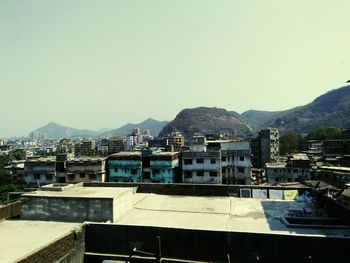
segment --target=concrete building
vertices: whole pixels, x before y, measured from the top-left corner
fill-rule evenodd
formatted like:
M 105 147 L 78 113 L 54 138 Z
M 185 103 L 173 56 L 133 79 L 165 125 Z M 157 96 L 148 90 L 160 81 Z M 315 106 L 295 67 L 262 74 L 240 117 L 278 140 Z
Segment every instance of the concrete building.
M 180 152 L 159 152 L 157 153 L 153 153 L 150 157 L 150 178 L 152 182 L 168 183 L 172 183 L 179 182 L 180 172 Z
M 186 151 L 182 153 L 182 183 L 196 183 L 217 184 L 222 184 L 221 161 L 221 153 L 222 152 L 218 151 Z M 198 147 L 191 147 L 193 150 Z
M 37 186 L 38 184 L 41 185 L 51 184 L 55 182 L 56 182 L 56 158 L 54 157 L 46 157 L 48 158 L 43 158 L 29 159 L 25 161 L 24 168 L 24 180 L 27 185 Z
M 88 155 L 95 151 L 96 149 L 96 141 L 92 139 L 82 139 L 82 140 L 74 145 L 74 153 L 77 155 Z
M 110 138 L 106 139 L 102 139 L 102 140 L 99 146 L 99 151 L 106 153 L 111 154 L 119 152 L 124 151 L 124 147 L 125 141 L 123 138 Z
M 174 150 L 180 150 L 185 144 L 185 139 L 182 133 L 180 132 L 172 132 L 165 138 L 166 146 L 173 146 L 174 148 Z
M 67 160 L 66 165 L 66 178 L 65 183 L 75 183 L 93 181 L 104 182 L 106 179 L 106 167 L 105 162 L 106 164 L 105 158 L 93 157 L 83 157 L 77 158 Z
M 11 176 L 12 180 L 13 180 L 18 183 L 23 182 L 25 160 L 15 160 L 9 165 L 4 167 L 5 174 L 9 176 Z
M 259 168 L 263 168 L 266 163 L 271 163 L 278 162 L 279 158 L 279 133 L 278 129 L 272 128 L 260 131 L 258 137 L 251 140 L 251 150 L 253 157 L 252 163 L 254 167 Z
M 142 156 L 141 152 L 121 152 L 110 155 L 107 159 L 108 175 L 108 181 L 113 182 L 140 182 L 143 180 L 142 171 Z
M 286 162 L 282 162 L 266 163 L 265 168 L 267 180 L 270 185 L 276 182 L 289 182 L 302 181 L 310 179 L 310 170 L 311 172 L 310 160 L 306 154 L 296 154 L 288 156 L 288 157 Z
M 315 179 L 318 180 L 322 180 L 330 184 L 340 188 L 346 187 L 350 187 L 350 169 L 349 167 L 329 166 L 321 166 L 323 167 L 318 167 L 315 175 Z
M 190 262 L 267 262 L 271 263 L 288 262 L 328 262 L 347 263 L 350 240 L 350 210 L 337 199 L 325 196 L 318 190 L 307 187 L 267 187 L 247 186 L 168 184 L 126 184 L 121 186 L 120 184 L 86 183 L 72 186 L 61 186 L 53 185 L 22 196 L 22 214 L 20 220 L 0 220 L 0 236 L 7 242 L 0 242 L 0 261 L 4 263 L 17 262 L 62 262 L 69 263 L 114 261 L 119 262 L 167 262 L 171 263 Z M 320 203 L 316 197 L 313 204 L 293 200 L 308 191 L 323 199 Z M 0 207 L 1 216 L 4 208 Z

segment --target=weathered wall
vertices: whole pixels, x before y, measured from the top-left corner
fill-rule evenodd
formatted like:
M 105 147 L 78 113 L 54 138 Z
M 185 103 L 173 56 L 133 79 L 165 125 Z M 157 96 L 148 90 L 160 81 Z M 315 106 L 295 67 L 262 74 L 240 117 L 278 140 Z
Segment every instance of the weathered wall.
M 80 198 L 58 197 L 39 197 L 41 196 L 25 197 L 21 196 L 22 208 L 22 213 L 21 218 L 27 220 L 43 220 L 71 222 L 83 222 L 87 221 L 100 222 L 104 222 L 108 220 L 113 221 L 113 198 Z
M 48 262 L 69 263 L 84 263 L 85 240 L 84 226 L 78 230 L 70 232 L 70 233 L 58 239 L 53 242 L 46 245 L 30 255 L 19 260 L 18 263 L 44 263 Z
M 14 217 L 20 216 L 21 212 L 21 204 L 18 200 L 18 202 L 16 202 L 6 205 L 2 207 L 0 207 L 0 220 L 2 219 L 6 219 Z
M 134 226 L 107 224 L 86 224 L 86 247 L 85 262 L 89 263 L 94 262 L 102 262 L 102 259 L 106 259 L 108 253 L 111 260 L 115 254 L 128 256 L 138 254 L 132 251 L 136 247 L 137 249 L 152 253 L 158 253 L 158 248 L 157 235 L 161 240 L 161 252 L 162 258 L 170 258 L 199 261 L 228 262 L 228 254 L 230 258 L 230 262 L 262 262 L 276 263 L 285 262 L 334 262 L 343 263 L 348 262 L 348 248 L 350 244 L 350 239 L 329 237 L 268 234 L 212 231 L 192 230 L 169 228 Z M 106 254 L 105 258 L 98 253 Z
M 127 212 L 131 210 L 133 206 L 133 192 L 131 191 L 129 191 L 124 194 L 116 198 L 114 198 L 113 203 L 113 222 L 116 222 L 125 216 Z
M 302 193 L 311 188 L 307 187 L 284 187 L 262 186 L 240 185 L 220 185 L 198 184 L 177 184 L 147 183 L 115 183 L 110 182 L 106 183 L 84 183 L 84 186 L 103 187 L 137 187 L 137 193 L 150 193 L 172 195 L 180 195 L 203 196 L 238 196 L 241 188 L 258 189 L 275 189 L 290 190 L 295 189 Z

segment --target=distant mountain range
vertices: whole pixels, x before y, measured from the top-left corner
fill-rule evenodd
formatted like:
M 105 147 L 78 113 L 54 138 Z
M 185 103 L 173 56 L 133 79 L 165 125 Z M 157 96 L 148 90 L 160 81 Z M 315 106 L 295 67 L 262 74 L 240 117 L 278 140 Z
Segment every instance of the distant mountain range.
M 94 131 L 85 129 L 79 129 L 63 126 L 54 122 L 50 122 L 42 127 L 35 130 L 32 133 L 40 135 L 44 134 L 49 138 L 58 138 L 77 137 L 85 137 L 96 136 L 98 132 Z
M 226 133 L 230 134 L 244 132 L 251 130 L 258 130 L 270 127 L 278 128 L 282 133 L 289 131 L 300 133 L 306 133 L 315 128 L 334 126 L 340 128 L 350 128 L 350 86 L 345 86 L 328 92 L 320 96 L 310 103 L 306 105 L 293 108 L 288 110 L 271 112 L 267 111 L 250 110 L 240 114 L 236 112 L 218 108 L 201 107 L 189 109 L 185 109 L 178 113 L 175 119 L 171 122 L 148 119 L 140 123 L 134 124 L 129 123 L 117 129 L 101 132 L 94 131 L 83 129 L 77 129 L 60 125 L 56 123 L 52 122 L 34 131 L 41 134 L 45 133 L 50 138 L 76 137 L 81 136 L 105 137 L 124 136 L 130 133 L 134 128 L 149 129 L 152 135 L 163 137 L 173 131 L 180 131 L 187 137 L 191 136 L 195 133 L 207 134 L 222 133 Z
M 166 121 L 158 121 L 150 118 L 140 123 L 135 124 L 129 123 L 117 129 L 114 129 L 103 133 L 98 135 L 98 137 L 109 137 L 120 136 L 124 136 L 130 133 L 135 128 L 147 129 L 149 130 L 151 135 L 156 136 L 158 136 L 159 133 L 162 129 L 168 122 Z
M 79 129 L 68 127 L 52 122 L 49 123 L 44 126 L 33 131 L 33 133 L 40 135 L 45 133 L 48 138 L 55 138 L 78 137 L 101 137 L 101 138 L 105 137 L 124 136 L 132 132 L 133 128 L 149 129 L 151 135 L 157 136 L 160 131 L 168 122 L 166 121 L 158 121 L 150 118 L 138 124 L 133 124 L 129 123 L 117 129 L 108 129 L 104 128 L 97 131 L 95 131 L 84 129 Z
M 242 115 L 246 117 L 250 123 L 255 124 L 256 128 L 276 127 L 282 132 L 291 131 L 298 133 L 306 133 L 315 128 L 334 126 L 340 128 L 350 128 L 350 86 L 345 86 L 328 92 L 318 97 L 311 103 L 284 111 L 274 112 L 252 111 L 248 111 L 242 114 Z

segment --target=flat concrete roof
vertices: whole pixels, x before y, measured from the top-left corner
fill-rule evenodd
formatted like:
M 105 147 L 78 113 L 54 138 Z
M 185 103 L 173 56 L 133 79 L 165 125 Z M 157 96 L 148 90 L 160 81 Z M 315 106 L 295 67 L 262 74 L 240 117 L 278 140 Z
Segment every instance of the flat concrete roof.
M 67 234 L 71 231 L 79 228 L 82 224 L 73 223 L 69 223 L 41 221 L 8 220 L 0 221 L 0 262 L 5 263 L 15 262 L 22 258 L 32 254 L 34 252 L 44 246 Z
M 51 191 L 39 190 L 34 192 L 30 192 L 22 195 L 22 197 L 43 197 L 74 198 L 114 198 L 119 197 L 130 191 L 132 191 L 135 189 L 132 187 L 84 187 L 81 185 L 77 185 L 62 191 Z
M 134 206 L 132 210 L 127 213 L 125 217 L 114 223 L 118 224 L 148 226 L 154 226 L 176 228 L 209 230 L 218 231 L 245 232 L 294 235 L 333 236 L 350 237 L 350 229 L 293 228 L 288 227 L 279 219 L 283 216 L 287 215 L 290 209 L 296 210 L 300 210 L 309 205 L 305 203 L 285 200 L 261 199 L 229 197 L 205 197 L 183 196 L 175 196 L 138 193 L 134 195 Z

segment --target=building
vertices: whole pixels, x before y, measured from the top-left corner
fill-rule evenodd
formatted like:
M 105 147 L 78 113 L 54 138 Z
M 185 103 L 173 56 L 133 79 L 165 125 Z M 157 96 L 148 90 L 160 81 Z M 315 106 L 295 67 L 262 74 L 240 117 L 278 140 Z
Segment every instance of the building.
M 24 181 L 27 185 L 32 186 L 51 184 L 56 182 L 56 158 L 54 157 L 48 157 L 44 158 L 41 158 L 29 159 L 25 161 L 24 166 Z
M 341 188 L 350 186 L 350 168 L 348 167 L 328 166 L 321 166 L 323 167 L 318 167 L 315 175 L 315 179 L 320 180 L 322 180 L 334 186 Z
M 251 140 L 251 150 L 253 157 L 252 163 L 254 167 L 259 168 L 263 168 L 266 163 L 271 163 L 278 162 L 279 158 L 279 133 L 278 129 L 272 128 L 260 131 L 258 136 Z
M 189 150 L 182 153 L 182 183 L 196 183 L 217 184 L 222 184 L 221 161 L 221 151 L 193 151 Z
M 350 153 L 350 140 L 324 140 L 323 143 L 323 152 L 325 157 L 340 157 L 344 155 L 349 155 Z
M 158 148 L 148 148 L 142 150 L 142 166 L 143 182 L 151 182 L 151 164 L 150 166 L 151 160 L 151 156 L 156 153 L 160 153 L 162 151 Z
M 66 161 L 66 174 L 65 183 L 74 183 L 94 181 L 100 182 L 104 182 L 106 179 L 106 167 L 105 162 L 106 164 L 105 158 L 93 157 L 83 157 L 71 159 Z
M 278 187 L 177 184 L 173 185 L 159 184 L 125 184 L 86 183 L 82 184 L 61 186 L 53 185 L 42 188 L 38 191 L 24 194 L 19 203 L 0 208 L 0 216 L 17 208 L 16 215 L 21 219 L 13 220 L 0 220 L 0 236 L 7 242 L 0 242 L 0 261 L 4 263 L 15 262 L 87 262 L 169 262 L 173 263 L 186 262 L 267 262 L 271 263 L 286 262 L 328 262 L 347 263 L 350 240 L 350 211 L 344 204 L 344 200 L 323 196 L 321 192 L 310 187 Z M 319 198 L 313 198 L 313 203 L 296 201 L 298 196 L 302 196 L 311 191 Z M 19 238 L 24 236 L 32 238 Z
M 153 153 L 150 157 L 150 176 L 151 182 L 169 183 L 173 183 L 180 182 L 179 178 L 180 178 L 180 152 L 159 152 Z
M 302 181 L 310 179 L 311 165 L 310 160 L 306 154 L 295 154 L 288 157 L 286 162 L 280 162 L 266 163 L 265 168 L 267 180 L 270 185 L 276 182 L 287 182 Z
M 102 139 L 98 150 L 104 153 L 112 154 L 115 153 L 119 152 L 124 151 L 124 147 L 125 141 L 123 138 L 105 138 L 107 139 Z
M 89 155 L 95 151 L 96 149 L 96 141 L 91 139 L 82 139 L 82 140 L 74 145 L 74 153 L 77 155 Z
M 141 152 L 121 152 L 110 155 L 107 159 L 108 175 L 108 181 L 113 182 L 142 182 L 143 178 L 142 169 L 142 156 Z
M 25 160 L 15 160 L 9 165 L 4 167 L 5 174 L 9 176 L 11 176 L 12 180 L 13 180 L 20 183 L 23 182 Z
M 172 132 L 165 138 L 166 146 L 174 146 L 172 147 L 176 150 L 180 150 L 185 144 L 185 140 L 183 134 L 180 132 Z

